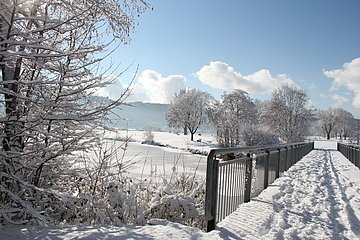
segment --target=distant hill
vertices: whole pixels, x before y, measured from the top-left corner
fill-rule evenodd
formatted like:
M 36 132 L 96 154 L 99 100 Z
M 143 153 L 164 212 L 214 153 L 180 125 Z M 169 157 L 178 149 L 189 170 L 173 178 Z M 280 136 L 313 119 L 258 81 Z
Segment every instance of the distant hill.
M 168 109 L 169 105 L 167 104 L 144 103 L 140 102 L 133 102 L 128 105 L 123 105 L 119 108 L 114 110 L 115 115 L 114 113 L 111 117 L 114 122 L 116 127 L 124 129 L 128 128 L 131 129 L 142 129 L 147 126 L 150 126 L 158 130 L 162 130 L 164 131 L 168 129 L 167 124 L 165 119 L 165 115 Z M 119 120 L 119 115 L 122 119 Z

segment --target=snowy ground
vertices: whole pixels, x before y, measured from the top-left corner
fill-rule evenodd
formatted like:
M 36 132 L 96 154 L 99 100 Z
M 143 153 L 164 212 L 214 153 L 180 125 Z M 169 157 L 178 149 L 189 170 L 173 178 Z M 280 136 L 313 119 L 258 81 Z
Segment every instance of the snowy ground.
M 153 133 L 154 137 L 154 141 L 161 144 L 170 146 L 179 149 L 195 149 L 201 151 L 207 151 L 207 152 L 211 150 L 211 148 L 217 147 L 216 137 L 214 134 L 204 133 L 198 133 L 194 135 L 194 141 L 190 141 L 190 134 L 185 135 L 178 133 L 174 133 L 154 131 Z M 118 130 L 118 134 L 123 137 L 128 136 L 136 142 L 141 142 L 145 140 L 145 131 L 139 130 L 128 130 L 130 131 L 122 130 Z
M 278 179 L 257 197 L 247 204 L 243 204 L 232 214 L 219 223 L 216 230 L 206 234 L 197 229 L 162 220 L 152 220 L 149 225 L 141 227 L 128 226 L 124 227 L 103 227 L 99 226 L 83 227 L 69 227 L 65 226 L 46 228 L 41 228 L 14 226 L 0 226 L 0 239 L 170 239 L 302 239 L 360 239 L 360 170 L 353 165 L 336 150 L 336 143 L 329 141 L 317 141 L 315 147 L 317 148 L 296 164 L 282 177 Z
M 216 148 L 216 138 L 210 134 L 195 135 L 194 138 L 195 142 L 190 140 L 190 135 L 184 136 L 186 135 L 164 132 L 153 132 L 155 142 L 162 145 L 166 145 L 165 147 L 155 146 L 140 143 L 146 139 L 145 135 L 145 131 L 137 130 L 119 130 L 116 134 L 107 132 L 106 137 L 117 137 L 125 140 L 128 136 L 131 139 L 124 155 L 124 162 L 128 162 L 131 167 L 127 169 L 128 175 L 139 177 L 148 175 L 156 170 L 157 174 L 162 175 L 166 173 L 171 173 L 174 166 L 176 166 L 180 172 L 183 171 L 193 173 L 195 169 L 198 176 L 204 177 L 206 172 L 206 155 L 193 154 L 188 151 L 190 150 L 196 150 L 202 152 L 209 152 L 212 148 Z M 118 151 L 119 156 L 123 156 L 123 152 L 120 148 Z M 197 140 L 202 139 L 198 143 Z

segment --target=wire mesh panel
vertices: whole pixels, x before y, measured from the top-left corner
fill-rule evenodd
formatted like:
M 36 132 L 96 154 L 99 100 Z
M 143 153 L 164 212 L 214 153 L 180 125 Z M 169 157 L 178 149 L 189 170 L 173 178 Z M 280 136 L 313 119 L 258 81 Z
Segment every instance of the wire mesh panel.
M 264 188 L 264 182 L 265 170 L 265 166 L 267 159 L 267 154 L 263 153 L 261 154 L 257 154 L 255 160 L 255 168 L 253 173 L 253 177 L 254 179 L 252 183 L 252 188 L 251 197 L 255 197 L 259 195 Z
M 273 183 L 276 178 L 277 173 L 279 165 L 279 151 L 277 150 L 270 152 L 269 163 L 268 183 L 269 184 Z
M 241 159 L 232 160 L 228 162 L 219 162 L 219 179 L 218 190 L 217 213 L 217 217 L 216 222 L 220 221 L 235 210 L 241 203 L 244 203 L 245 184 L 246 168 L 246 158 L 239 158 Z
M 293 149 L 292 147 L 288 147 L 287 149 L 286 164 L 286 170 L 288 170 L 292 165 L 292 157 Z
M 286 171 L 286 165 L 287 161 L 286 157 L 287 153 L 287 149 L 285 148 L 286 149 L 281 149 L 280 152 L 279 169 L 279 176 L 282 176 L 285 171 Z

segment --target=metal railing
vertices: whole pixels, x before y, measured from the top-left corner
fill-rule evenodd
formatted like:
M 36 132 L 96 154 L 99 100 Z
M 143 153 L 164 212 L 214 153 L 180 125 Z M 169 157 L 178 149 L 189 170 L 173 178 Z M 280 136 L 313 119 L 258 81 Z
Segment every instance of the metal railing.
M 356 166 L 359 168 L 360 168 L 360 147 L 359 145 L 347 144 L 339 143 L 338 141 L 337 146 L 337 150 L 343 154 L 346 158 Z
M 207 158 L 206 192 L 205 205 L 205 217 L 207 221 L 207 231 L 214 230 L 217 223 L 234 211 L 242 203 L 249 202 L 251 198 L 256 196 L 277 178 L 280 176 L 294 164 L 314 148 L 314 142 L 304 143 L 298 143 L 282 145 L 275 145 L 259 147 L 249 147 L 233 148 L 215 149 L 211 150 Z M 222 160 L 230 157 L 231 160 Z

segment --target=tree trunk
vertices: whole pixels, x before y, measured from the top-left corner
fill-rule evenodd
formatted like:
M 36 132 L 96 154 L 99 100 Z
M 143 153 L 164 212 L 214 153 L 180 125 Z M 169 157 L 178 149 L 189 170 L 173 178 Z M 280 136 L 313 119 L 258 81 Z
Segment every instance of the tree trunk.
M 22 132 L 22 125 L 19 121 L 19 114 L 18 97 L 16 96 L 19 92 L 19 88 L 18 81 L 20 72 L 20 68 L 18 65 L 15 69 L 4 65 L 2 67 L 2 75 L 3 81 L 13 81 L 12 83 L 4 84 L 4 88 L 10 93 L 4 93 L 5 105 L 5 113 L 7 121 L 4 125 L 4 130 L 5 136 L 3 137 L 2 144 L 4 151 L 13 151 L 18 152 L 23 148 L 21 132 Z
M 191 132 L 191 141 L 195 140 L 194 139 L 194 133 Z
M 187 131 L 188 130 L 187 127 L 184 127 L 184 135 L 187 135 L 188 134 Z

